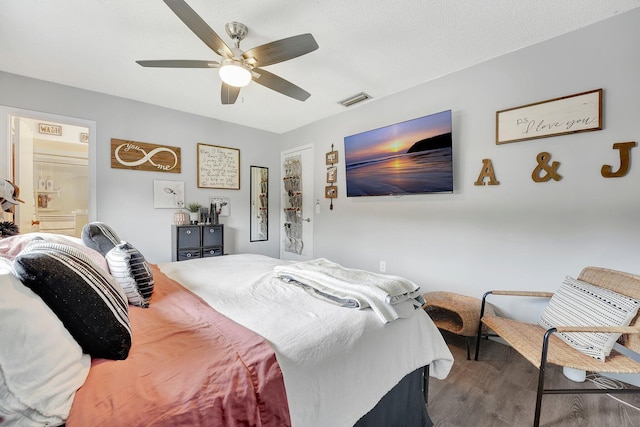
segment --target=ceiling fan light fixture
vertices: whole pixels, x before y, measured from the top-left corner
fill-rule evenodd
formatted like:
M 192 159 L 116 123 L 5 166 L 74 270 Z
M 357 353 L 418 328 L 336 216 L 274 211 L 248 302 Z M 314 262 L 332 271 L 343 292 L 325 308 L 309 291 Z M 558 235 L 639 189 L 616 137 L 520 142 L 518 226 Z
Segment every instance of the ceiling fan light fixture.
M 239 87 L 247 86 L 250 82 L 252 77 L 251 74 L 251 70 L 249 66 L 240 61 L 231 59 L 227 59 L 222 61 L 219 71 L 219 75 L 223 82 L 230 86 Z
M 254 47 L 245 52 L 240 47 L 240 43 L 248 33 L 246 25 L 236 22 L 230 22 L 225 27 L 227 33 L 235 43 L 231 48 L 184 0 L 163 0 L 166 4 L 185 25 L 215 53 L 222 57 L 221 64 L 215 61 L 195 60 L 167 60 L 135 61 L 143 67 L 198 68 L 219 68 L 219 75 L 222 81 L 221 94 L 221 104 L 231 104 L 235 103 L 241 88 L 248 85 L 253 79 L 262 86 L 299 101 L 304 101 L 310 96 L 308 92 L 288 81 L 263 69 L 262 67 L 287 61 L 309 53 L 319 48 L 318 44 L 310 33 L 301 34 L 274 41 Z

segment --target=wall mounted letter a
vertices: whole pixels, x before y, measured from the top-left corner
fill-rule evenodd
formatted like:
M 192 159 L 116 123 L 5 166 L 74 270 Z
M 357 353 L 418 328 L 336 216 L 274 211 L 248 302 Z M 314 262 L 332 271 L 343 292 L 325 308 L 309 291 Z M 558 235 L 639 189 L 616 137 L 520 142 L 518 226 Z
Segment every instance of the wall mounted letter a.
M 499 185 L 499 181 L 496 179 L 492 163 L 490 159 L 482 159 L 483 164 L 482 169 L 478 178 L 474 185 L 479 186 L 485 185 L 484 181 L 485 177 L 489 179 L 488 185 Z
M 601 173 L 603 177 L 608 178 L 617 177 L 621 177 L 626 175 L 629 169 L 630 165 L 630 149 L 636 146 L 636 142 L 626 142 L 622 143 L 614 143 L 612 148 L 620 150 L 620 167 L 617 171 L 613 172 L 612 170 L 612 166 L 608 165 L 603 165 L 601 169 Z

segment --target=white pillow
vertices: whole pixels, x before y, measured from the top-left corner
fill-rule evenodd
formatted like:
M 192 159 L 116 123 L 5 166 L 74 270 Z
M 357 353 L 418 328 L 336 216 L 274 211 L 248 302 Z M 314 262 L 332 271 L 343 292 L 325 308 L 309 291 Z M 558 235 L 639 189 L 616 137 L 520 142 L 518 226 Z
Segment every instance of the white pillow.
M 558 326 L 628 326 L 636 314 L 640 306 L 640 302 L 632 298 L 570 277 L 566 277 L 561 287 L 553 296 L 538 323 L 538 324 L 546 329 Z M 583 353 L 602 361 L 609 355 L 616 341 L 622 334 L 610 333 L 584 333 L 572 332 L 570 333 L 558 333 L 559 337 L 569 344 Z
M 0 239 L 0 258 L 4 258 L 12 260 L 34 239 L 40 238 L 48 242 L 63 244 L 73 247 L 81 251 L 86 255 L 94 262 L 103 269 L 108 272 L 108 265 L 102 254 L 95 250 L 85 245 L 82 239 L 76 237 L 50 233 L 36 232 L 30 233 L 20 234 Z
M 79 345 L 72 337 L 49 307 L 32 291 L 21 283 L 17 277 L 11 273 L 9 261 L 0 258 L 0 352 L 0 421 L 1 426 L 37 426 L 62 424 L 68 415 L 76 391 L 84 382 L 88 374 L 91 360 L 89 355 L 83 354 Z

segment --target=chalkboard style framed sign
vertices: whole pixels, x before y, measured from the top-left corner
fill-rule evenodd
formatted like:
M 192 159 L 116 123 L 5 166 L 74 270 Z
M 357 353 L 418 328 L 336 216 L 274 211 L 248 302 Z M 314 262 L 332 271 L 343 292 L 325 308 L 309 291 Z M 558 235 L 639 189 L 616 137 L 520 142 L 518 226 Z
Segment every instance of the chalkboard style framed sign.
M 238 149 L 197 143 L 198 188 L 235 189 L 240 190 L 240 150 Z

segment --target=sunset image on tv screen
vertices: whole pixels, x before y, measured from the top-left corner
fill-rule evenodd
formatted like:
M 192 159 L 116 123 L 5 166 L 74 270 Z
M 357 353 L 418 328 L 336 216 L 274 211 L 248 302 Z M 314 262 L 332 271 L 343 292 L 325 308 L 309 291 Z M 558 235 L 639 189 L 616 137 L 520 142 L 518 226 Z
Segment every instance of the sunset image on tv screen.
M 451 110 L 441 112 L 354 135 L 344 138 L 345 154 L 347 197 L 453 192 L 452 129 Z

